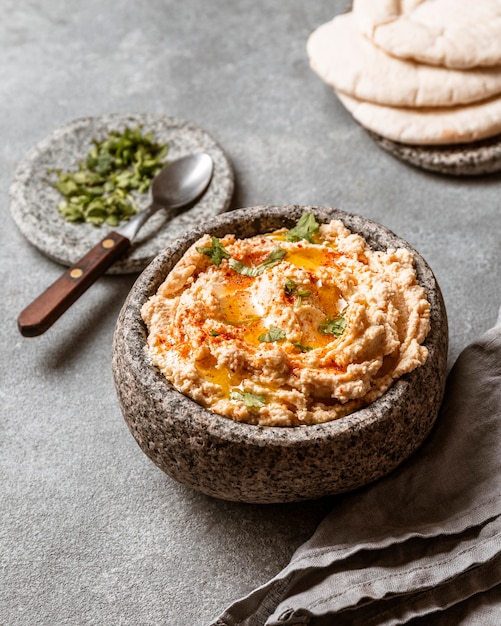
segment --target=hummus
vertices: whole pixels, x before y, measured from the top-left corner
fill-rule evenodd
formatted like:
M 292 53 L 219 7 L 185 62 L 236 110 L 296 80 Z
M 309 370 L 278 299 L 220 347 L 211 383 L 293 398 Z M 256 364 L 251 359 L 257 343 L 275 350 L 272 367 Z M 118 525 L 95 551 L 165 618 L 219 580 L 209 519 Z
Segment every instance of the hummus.
M 268 426 L 291 426 L 317 424 L 342 417 L 368 404 L 383 394 L 395 380 L 424 363 L 428 353 L 423 343 L 429 330 L 430 307 L 423 288 L 417 283 L 412 254 L 408 249 L 371 250 L 361 236 L 351 233 L 339 219 L 319 226 L 312 214 L 303 214 L 296 227 L 240 240 L 229 234 L 221 239 L 205 235 L 190 248 L 169 274 L 154 296 L 143 305 L 142 316 L 148 328 L 147 350 L 150 358 L 176 389 L 212 411 L 238 421 Z

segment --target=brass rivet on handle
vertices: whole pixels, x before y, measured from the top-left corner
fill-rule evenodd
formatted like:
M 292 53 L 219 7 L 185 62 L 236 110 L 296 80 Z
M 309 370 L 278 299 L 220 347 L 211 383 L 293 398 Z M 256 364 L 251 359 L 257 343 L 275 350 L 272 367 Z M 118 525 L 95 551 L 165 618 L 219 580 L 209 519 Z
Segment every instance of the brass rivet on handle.
M 110 249 L 110 248 L 114 247 L 115 243 L 113 239 L 111 239 L 107 238 L 102 241 L 102 247 L 106 249 Z
M 83 270 L 79 268 L 75 268 L 70 271 L 70 275 L 71 277 L 76 279 L 81 277 L 83 274 Z

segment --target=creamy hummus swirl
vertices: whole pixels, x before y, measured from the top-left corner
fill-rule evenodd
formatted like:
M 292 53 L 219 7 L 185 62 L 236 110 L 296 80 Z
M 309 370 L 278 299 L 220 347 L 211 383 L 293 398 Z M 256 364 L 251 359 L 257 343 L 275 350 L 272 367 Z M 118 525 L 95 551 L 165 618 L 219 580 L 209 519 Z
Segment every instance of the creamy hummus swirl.
M 352 233 L 338 219 L 316 227 L 314 234 L 306 239 L 288 240 L 286 229 L 241 240 L 230 234 L 219 240 L 206 234 L 190 248 L 169 274 L 154 296 L 143 305 L 142 316 L 148 328 L 147 350 L 152 362 L 178 390 L 214 412 L 238 421 L 270 426 L 291 426 L 317 424 L 342 417 L 368 404 L 383 394 L 394 381 L 427 361 L 427 349 L 423 344 L 429 329 L 430 307 L 423 288 L 417 283 L 412 253 L 406 249 L 376 251 L 369 248 L 362 237 Z

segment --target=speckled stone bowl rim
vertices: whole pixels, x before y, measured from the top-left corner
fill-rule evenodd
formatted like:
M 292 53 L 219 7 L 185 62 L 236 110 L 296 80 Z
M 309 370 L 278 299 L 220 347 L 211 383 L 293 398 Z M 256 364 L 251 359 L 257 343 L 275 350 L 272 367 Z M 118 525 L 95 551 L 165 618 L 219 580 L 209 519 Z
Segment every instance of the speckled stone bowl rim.
M 497 135 L 474 142 L 451 145 L 414 145 L 397 142 L 381 136 L 365 128 L 365 130 L 378 146 L 395 157 L 416 167 L 436 173 L 450 176 L 469 177 L 493 174 L 501 170 L 501 135 Z
M 186 420 L 190 420 L 197 428 L 203 428 L 208 437 L 241 444 L 244 439 L 247 446 L 276 446 L 285 448 L 315 439 L 318 443 L 353 437 L 354 432 L 380 426 L 386 414 L 388 405 L 395 406 L 422 377 L 422 369 L 441 361 L 434 352 L 447 342 L 447 320 L 440 290 L 432 271 L 420 254 L 408 243 L 380 224 L 362 216 L 334 208 L 301 205 L 247 207 L 218 216 L 209 222 L 190 231 L 159 254 L 137 279 L 122 309 L 120 328 L 126 335 L 114 340 L 114 350 L 125 349 L 129 353 L 124 356 L 143 388 L 150 390 L 152 399 L 160 403 L 157 410 L 169 412 L 171 416 L 182 407 L 181 429 L 185 427 Z M 425 343 L 430 351 L 426 364 L 399 379 L 379 398 L 366 407 L 344 417 L 320 424 L 291 427 L 257 426 L 235 421 L 211 412 L 173 388 L 156 367 L 149 362 L 145 351 L 147 332 L 140 314 L 141 306 L 158 288 L 172 268 L 190 246 L 206 232 L 221 237 L 232 232 L 240 236 L 236 224 L 244 224 L 249 236 L 285 226 L 290 228 L 304 211 L 313 211 L 319 221 L 325 222 L 339 218 L 352 232 L 360 233 L 372 248 L 383 250 L 393 247 L 407 248 L 413 253 L 418 280 L 422 284 L 428 283 L 435 286 L 434 290 L 427 289 L 427 295 L 431 302 L 431 328 Z M 253 228 L 252 224 L 259 225 L 264 221 L 270 225 L 267 229 Z M 380 245 L 381 238 L 386 238 L 390 245 Z M 139 359 L 133 355 L 145 355 Z

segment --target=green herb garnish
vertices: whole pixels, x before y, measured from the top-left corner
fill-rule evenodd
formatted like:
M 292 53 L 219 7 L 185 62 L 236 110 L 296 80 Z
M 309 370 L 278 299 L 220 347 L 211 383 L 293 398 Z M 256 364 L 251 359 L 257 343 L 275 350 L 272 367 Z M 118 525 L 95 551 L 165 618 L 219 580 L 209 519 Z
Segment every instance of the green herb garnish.
M 256 277 L 260 275 L 265 271 L 272 268 L 281 262 L 281 261 L 288 252 L 277 246 L 261 264 L 253 267 L 244 265 L 243 262 L 230 258 L 229 264 L 232 269 L 241 274 L 252 277 Z
M 294 295 L 294 293 L 297 288 L 297 284 L 294 280 L 290 278 L 286 278 L 284 289 L 285 293 L 288 295 Z
M 232 391 L 230 394 L 230 400 L 238 401 L 242 402 L 245 406 L 251 410 L 256 410 L 262 407 L 266 404 L 266 396 L 249 392 L 237 391 Z
M 326 334 L 337 336 L 341 336 L 344 332 L 347 325 L 347 322 L 344 316 L 346 311 L 344 311 L 334 318 L 329 315 L 324 322 L 320 325 L 318 329 L 321 333 Z
M 293 342 L 293 345 L 302 352 L 307 352 L 313 350 L 313 348 L 309 346 L 306 346 L 302 344 L 299 342 Z
M 274 326 L 271 326 L 267 332 L 259 336 L 258 339 L 261 342 L 276 342 L 284 340 L 286 337 L 286 333 L 281 329 Z
M 303 213 L 296 226 L 289 230 L 286 235 L 286 241 L 295 242 L 304 239 L 312 243 L 312 236 L 318 232 L 320 226 L 317 222 L 313 213 Z
M 297 298 L 297 307 L 301 307 L 303 298 L 307 298 L 311 295 L 311 291 L 304 289 L 299 288 L 297 284 L 294 280 L 290 278 L 286 278 L 284 290 L 286 294 Z
M 211 238 L 211 246 L 207 247 L 197 247 L 196 250 L 200 253 L 204 254 L 210 258 L 214 265 L 219 266 L 223 259 L 231 257 L 230 255 L 224 247 L 221 242 L 217 237 L 213 236 Z
M 111 131 L 103 141 L 93 140 L 93 147 L 84 160 L 77 164 L 77 171 L 65 171 L 58 169 L 53 169 L 48 172 L 57 175 L 56 179 L 49 182 L 66 198 L 56 205 L 59 212 L 68 222 L 87 222 L 98 226 L 104 222 L 113 227 L 140 211 L 132 192 L 143 193 L 147 192 L 154 177 L 165 164 L 164 160 L 168 150 L 167 144 L 155 143 L 152 133 L 142 134 L 140 126 L 134 129 L 126 128 L 123 132 Z
M 220 333 L 218 333 L 218 332 L 214 330 L 210 330 L 209 333 L 210 335 L 214 337 L 218 337 Z

